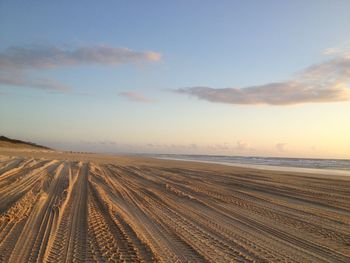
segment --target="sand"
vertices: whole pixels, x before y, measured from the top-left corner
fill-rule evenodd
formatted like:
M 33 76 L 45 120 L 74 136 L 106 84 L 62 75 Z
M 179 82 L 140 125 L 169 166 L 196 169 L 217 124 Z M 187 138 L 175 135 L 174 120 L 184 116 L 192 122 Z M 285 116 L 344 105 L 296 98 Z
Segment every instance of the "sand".
M 10 150 L 2 149 L 0 153 L 0 262 L 293 262 L 350 262 L 350 177 L 259 170 L 219 165 L 132 157 L 89 154 Z

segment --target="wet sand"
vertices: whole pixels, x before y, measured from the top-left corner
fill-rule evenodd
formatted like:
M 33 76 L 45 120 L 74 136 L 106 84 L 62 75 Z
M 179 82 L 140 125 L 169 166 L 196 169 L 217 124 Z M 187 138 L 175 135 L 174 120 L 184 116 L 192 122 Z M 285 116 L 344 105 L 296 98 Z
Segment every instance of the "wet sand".
M 0 149 L 0 262 L 294 262 L 350 262 L 350 177 L 299 173 L 287 171 L 272 171 L 212 164 L 153 159 L 149 158 L 29 150 L 25 151 Z

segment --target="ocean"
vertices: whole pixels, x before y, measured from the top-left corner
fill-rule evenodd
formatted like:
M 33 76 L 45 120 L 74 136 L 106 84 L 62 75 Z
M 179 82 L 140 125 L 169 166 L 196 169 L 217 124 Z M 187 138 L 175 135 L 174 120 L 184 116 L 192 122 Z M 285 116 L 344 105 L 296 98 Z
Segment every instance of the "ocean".
M 306 172 L 329 174 L 350 175 L 350 160 L 346 159 L 325 159 L 303 158 L 266 157 L 244 157 L 240 156 L 202 155 L 167 154 L 152 154 L 151 157 L 162 159 L 180 160 L 222 164 L 236 166 L 250 167 L 255 168 L 277 170 L 282 170 Z

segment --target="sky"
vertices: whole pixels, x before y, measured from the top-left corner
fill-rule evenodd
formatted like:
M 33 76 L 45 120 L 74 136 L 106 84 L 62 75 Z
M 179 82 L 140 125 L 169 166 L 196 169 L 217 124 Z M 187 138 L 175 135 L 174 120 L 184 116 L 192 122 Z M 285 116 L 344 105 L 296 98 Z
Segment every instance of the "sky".
M 270 1 L 193 1 L 33 1 L 1 0 L 0 5 L 0 134 L 10 137 L 30 141 L 65 150 L 126 153 L 167 153 L 336 158 L 350 158 L 350 0 Z

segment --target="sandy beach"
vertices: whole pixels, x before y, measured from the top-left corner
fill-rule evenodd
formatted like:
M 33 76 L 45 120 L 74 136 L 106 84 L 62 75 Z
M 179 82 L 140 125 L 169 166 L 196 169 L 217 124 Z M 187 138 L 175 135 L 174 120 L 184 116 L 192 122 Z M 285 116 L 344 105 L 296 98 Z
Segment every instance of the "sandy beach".
M 209 164 L 135 157 L 31 150 L 23 151 L 1 149 L 0 154 L 0 262 L 350 262 L 350 177 L 333 176 L 274 171 Z

